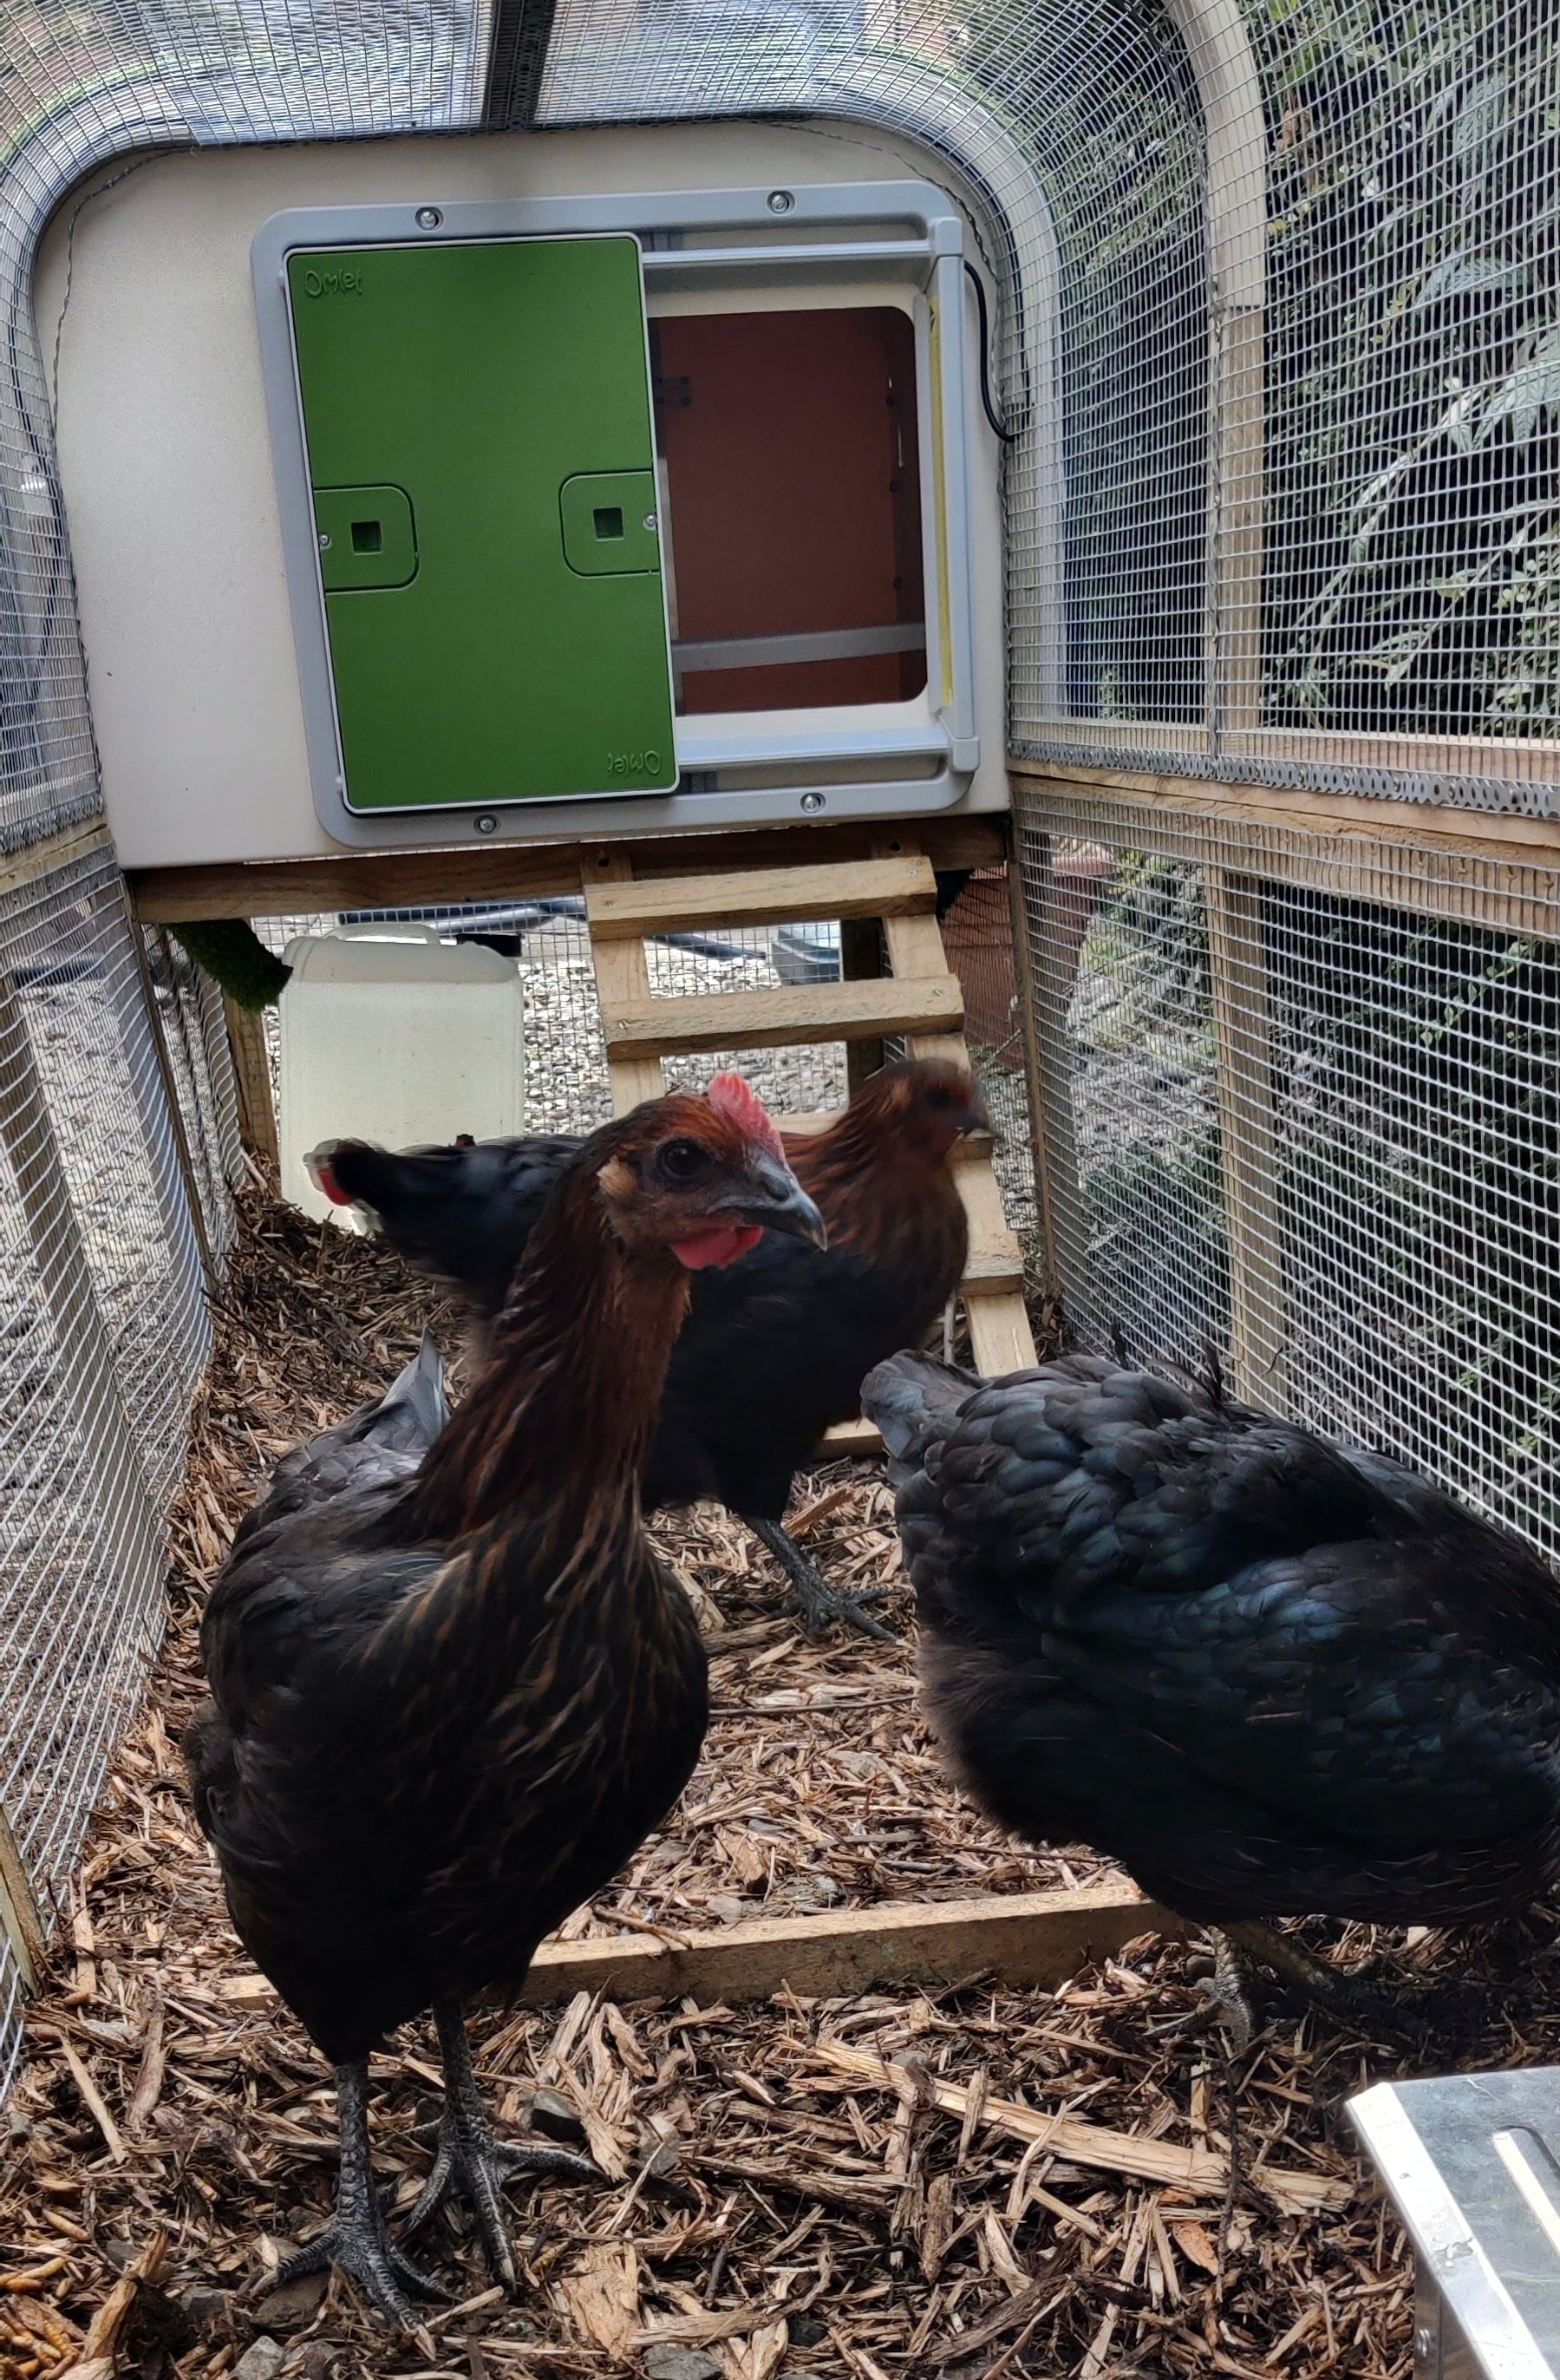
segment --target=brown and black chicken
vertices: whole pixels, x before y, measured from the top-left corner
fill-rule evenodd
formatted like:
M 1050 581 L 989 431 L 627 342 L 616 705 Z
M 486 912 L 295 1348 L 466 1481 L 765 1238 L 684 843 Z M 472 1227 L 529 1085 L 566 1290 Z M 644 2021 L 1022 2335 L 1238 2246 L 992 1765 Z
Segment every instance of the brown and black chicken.
M 284 1462 L 272 1492 L 245 1522 L 205 1614 L 200 1643 L 212 1695 L 186 1736 L 197 1815 L 216 1850 L 238 1937 L 337 2070 L 343 2156 L 334 2217 L 288 2269 L 344 2266 L 397 2322 L 423 2280 L 388 2237 L 371 2180 L 366 2106 L 368 2053 L 398 2025 L 431 2007 L 445 2064 L 446 2094 L 434 2171 L 407 2224 L 415 2231 L 456 2190 L 469 2200 L 497 2276 L 514 2284 L 501 2190 L 508 2167 L 594 2180 L 595 2168 L 558 2149 L 495 2141 L 473 2081 L 462 2005 L 478 1990 L 518 1988 L 538 1940 L 607 1881 L 662 1817 L 691 1773 L 707 1723 L 707 1661 L 684 1596 L 647 1547 L 638 1486 L 668 1354 L 687 1306 L 688 1269 L 727 1264 L 767 1231 L 822 1239 L 819 1214 L 790 1172 L 772 1123 L 739 1077 L 718 1077 L 706 1098 L 678 1093 L 593 1134 L 561 1175 L 493 1331 L 490 1362 L 453 1420 L 445 1423 L 436 1359 L 426 1350 L 381 1402 Z
M 778 1559 L 812 1628 L 838 1619 L 881 1637 L 889 1633 L 864 1608 L 879 1589 L 858 1597 L 831 1590 L 782 1528 L 792 1480 L 827 1428 L 856 1413 L 864 1374 L 896 1349 L 921 1343 L 960 1283 L 968 1254 L 965 1215 L 949 1157 L 958 1139 L 986 1121 L 976 1089 L 962 1070 L 927 1059 L 892 1064 L 872 1076 L 827 1131 L 785 1136 L 786 1156 L 828 1223 L 827 1252 L 770 1232 L 739 1262 L 695 1281 L 688 1321 L 671 1355 L 643 1488 L 647 1511 L 713 1497 L 743 1518 Z M 495 1311 L 552 1184 L 578 1149 L 568 1136 L 531 1136 L 395 1154 L 350 1139 L 325 1144 L 309 1161 L 326 1195 L 364 1210 L 409 1262 L 461 1287 L 482 1316 Z
M 1085 1840 L 1116 1857 L 1150 1893 L 1222 1937 L 1218 1993 L 1243 2024 L 1238 1955 L 1254 1958 L 1341 2014 L 1352 2002 L 1343 1977 L 1262 1920 L 1312 1914 L 1389 1924 L 1452 1925 L 1518 1913 L 1560 1869 L 1560 1591 L 1533 1550 L 1400 1464 L 1230 1402 L 1215 1375 L 1199 1390 L 1082 1354 L 986 1383 L 926 1357 L 901 1353 L 868 1378 L 863 1401 L 889 1447 L 901 1540 L 917 1599 L 926 1698 L 956 1769 L 991 1815 L 1032 1841 Z

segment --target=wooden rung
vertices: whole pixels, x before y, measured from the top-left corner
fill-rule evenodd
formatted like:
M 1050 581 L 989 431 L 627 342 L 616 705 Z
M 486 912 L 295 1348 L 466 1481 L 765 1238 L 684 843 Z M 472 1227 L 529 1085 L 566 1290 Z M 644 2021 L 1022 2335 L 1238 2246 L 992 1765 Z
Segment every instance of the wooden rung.
M 929 1030 L 956 1030 L 962 1021 L 962 997 L 956 977 L 947 975 L 901 980 L 894 978 L 688 997 L 623 1001 L 604 1006 L 603 1019 L 609 1061 L 712 1050 L 738 1050 L 875 1038 L 882 1035 Z
M 587 923 L 593 939 L 607 940 L 732 926 L 931 914 L 936 908 L 936 879 L 929 860 L 915 856 L 756 870 L 707 877 L 589 885 L 586 892 Z
M 870 1456 L 882 1451 L 882 1440 L 878 1429 L 863 1415 L 831 1427 L 820 1440 L 816 1450 L 819 1459 L 831 1461 L 847 1457 Z
M 972 1254 L 967 1263 L 961 1286 L 966 1293 L 992 1295 L 1001 1293 L 1022 1294 L 1025 1276 L 1016 1244 L 1010 1256 L 996 1253 Z
M 970 1295 L 966 1306 L 974 1370 L 984 1378 L 1000 1378 L 1010 1372 L 1031 1368 L 1038 1360 L 1022 1297 L 1015 1293 L 980 1294 Z

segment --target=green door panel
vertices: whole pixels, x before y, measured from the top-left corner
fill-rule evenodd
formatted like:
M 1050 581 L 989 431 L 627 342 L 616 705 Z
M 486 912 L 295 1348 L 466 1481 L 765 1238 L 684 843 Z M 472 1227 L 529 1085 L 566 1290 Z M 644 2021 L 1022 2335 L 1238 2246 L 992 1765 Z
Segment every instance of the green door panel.
M 349 808 L 369 811 L 668 789 L 676 783 L 671 675 L 655 507 L 654 453 L 639 257 L 633 239 L 616 236 L 295 252 L 288 260 L 289 294 L 318 531 L 327 627 Z
M 659 572 L 656 479 L 653 471 L 586 474 L 565 480 L 560 499 L 564 554 L 572 570 L 584 575 Z
M 410 583 L 418 566 L 415 528 L 410 502 L 401 488 L 384 487 L 315 490 L 314 507 L 322 582 L 327 593 L 353 589 L 395 588 Z

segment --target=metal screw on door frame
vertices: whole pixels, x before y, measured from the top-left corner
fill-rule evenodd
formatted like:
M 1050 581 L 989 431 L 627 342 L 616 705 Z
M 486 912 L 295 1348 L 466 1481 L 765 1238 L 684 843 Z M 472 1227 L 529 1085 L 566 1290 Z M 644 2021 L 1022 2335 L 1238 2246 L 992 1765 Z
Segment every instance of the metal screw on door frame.
M 790 190 L 775 189 L 768 194 L 767 203 L 769 212 L 778 215 L 789 214 L 795 207 L 795 198 Z
M 491 835 L 497 832 L 499 822 L 495 815 L 484 814 L 478 817 L 474 821 L 475 831 L 483 835 Z
M 820 792 L 812 791 L 802 794 L 800 805 L 803 811 L 811 814 L 815 814 L 823 810 L 826 806 L 826 796 Z
M 332 544 L 332 538 L 330 533 L 326 531 L 320 531 L 318 537 L 319 547 L 322 551 L 329 549 Z
M 442 225 L 443 217 L 441 210 L 434 206 L 423 206 L 417 211 L 415 220 L 417 227 L 427 231 L 436 230 Z
M 643 526 L 646 531 L 654 533 L 658 527 L 658 515 L 652 511 L 644 516 Z

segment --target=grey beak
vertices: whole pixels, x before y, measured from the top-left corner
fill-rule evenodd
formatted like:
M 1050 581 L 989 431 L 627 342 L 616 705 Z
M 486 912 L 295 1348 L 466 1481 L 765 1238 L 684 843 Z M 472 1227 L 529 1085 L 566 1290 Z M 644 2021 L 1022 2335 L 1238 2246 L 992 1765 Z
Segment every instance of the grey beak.
M 798 1237 L 823 1250 L 828 1245 L 827 1228 L 819 1210 L 783 1162 L 756 1154 L 749 1160 L 746 1183 L 720 1201 L 721 1209 L 748 1223 Z

